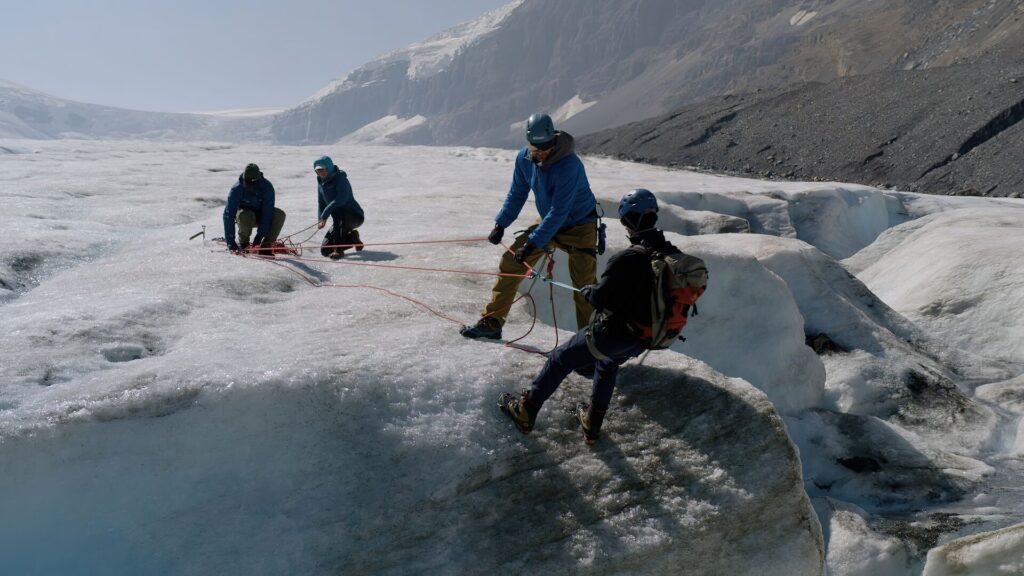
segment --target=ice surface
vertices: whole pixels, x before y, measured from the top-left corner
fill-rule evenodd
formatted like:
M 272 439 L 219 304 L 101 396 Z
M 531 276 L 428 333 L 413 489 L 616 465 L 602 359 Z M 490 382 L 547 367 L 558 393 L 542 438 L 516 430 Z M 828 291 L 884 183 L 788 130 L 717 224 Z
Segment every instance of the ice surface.
M 996 576 L 1024 574 L 1024 523 L 1001 530 L 972 536 L 957 540 L 933 550 L 928 555 L 928 561 L 923 572 L 924 576 L 949 576 L 961 574 L 984 574 Z
M 544 409 L 532 436 L 520 436 L 493 406 L 498 393 L 525 387 L 544 361 L 537 355 L 457 336 L 458 323 L 474 321 L 489 294 L 493 276 L 354 265 L 403 265 L 477 273 L 494 272 L 499 251 L 483 241 L 508 186 L 514 152 L 483 149 L 357 146 L 279 147 L 119 142 L 0 140 L 0 183 L 5 234 L 0 254 L 0 504 L 0 563 L 22 573 L 440 573 L 821 574 L 827 558 L 831 574 L 919 574 L 927 550 L 959 536 L 1005 528 L 1024 519 L 1019 487 L 1021 474 L 1015 314 L 955 317 L 962 329 L 991 344 L 979 351 L 942 324 L 946 310 L 928 318 L 915 312 L 897 283 L 878 280 L 912 269 L 920 288 L 937 300 L 988 293 L 1012 303 L 1016 254 L 1007 249 L 1021 203 L 972 198 L 936 198 L 837 184 L 751 181 L 586 158 L 591 183 L 610 216 L 622 193 L 643 185 L 658 194 L 669 239 L 708 261 L 712 282 L 681 343 L 624 367 L 601 443 L 589 450 L 562 409 L 589 395 L 589 383 L 572 375 Z M 365 251 L 334 264 L 313 254 L 269 262 L 227 255 L 217 243 L 225 194 L 247 162 L 257 162 L 276 187 L 289 234 L 314 224 L 315 184 L 310 162 L 327 152 L 347 171 L 366 214 Z M 569 292 L 534 287 L 539 323 L 522 343 L 544 350 L 568 337 L 573 315 Z M 939 253 L 909 248 L 932 222 L 984 249 L 970 260 L 953 245 Z M 531 306 L 516 305 L 504 330 L 512 338 L 530 330 Z M 804 338 L 825 333 L 840 349 L 814 354 Z M 627 245 L 620 226 L 609 216 L 609 254 Z M 944 258 L 981 264 L 973 274 L 948 274 Z M 512 230 L 528 226 L 537 216 L 529 204 Z M 567 279 L 564 254 L 556 256 L 555 279 Z M 447 244 L 373 244 L 461 239 Z M 206 239 L 187 240 L 206 225 Z M 1003 537 L 1000 550 L 1019 550 Z M 870 273 L 884 263 L 892 274 Z
M 879 534 L 871 529 L 868 523 L 869 515 L 858 507 L 830 499 L 826 499 L 817 506 L 825 509 L 825 513 L 829 519 L 828 524 L 829 541 L 828 568 L 830 574 L 841 574 L 849 576 L 902 576 L 907 574 L 913 563 L 903 543 L 893 536 Z
M 993 361 L 1019 365 L 1024 359 L 1024 341 L 1019 337 L 1024 311 L 1020 287 L 1024 281 L 1024 271 L 1017 261 L 1017 248 L 1024 239 L 1024 219 L 1019 204 L 992 208 L 979 208 L 937 213 L 902 225 L 888 232 L 884 247 L 872 250 L 874 262 L 859 274 L 869 288 L 894 308 L 956 348 L 963 349 Z

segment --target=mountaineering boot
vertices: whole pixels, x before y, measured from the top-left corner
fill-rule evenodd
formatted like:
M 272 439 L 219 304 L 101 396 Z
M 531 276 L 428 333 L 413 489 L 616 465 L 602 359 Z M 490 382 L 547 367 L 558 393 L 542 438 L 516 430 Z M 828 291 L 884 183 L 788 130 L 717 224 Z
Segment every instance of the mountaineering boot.
M 486 316 L 480 319 L 474 326 L 463 326 L 460 330 L 460 334 L 465 337 L 475 339 L 479 338 L 496 339 L 500 339 L 502 332 L 501 322 L 495 318 Z
M 599 411 L 591 408 L 589 404 L 583 403 L 577 404 L 576 417 L 579 422 L 584 433 L 584 438 L 587 445 L 594 445 L 597 441 L 599 437 L 601 428 L 606 411 Z
M 530 398 L 530 391 L 524 389 L 519 397 L 509 393 L 502 393 L 499 398 L 499 407 L 503 412 L 509 416 L 519 431 L 524 434 L 529 434 L 533 428 L 540 406 L 537 406 Z
M 275 256 L 275 251 L 272 243 L 265 241 L 255 248 L 256 255 L 260 257 L 273 259 Z
M 358 230 L 352 230 L 349 235 L 348 244 L 352 244 L 357 252 L 363 251 L 364 247 L 359 235 Z
M 333 249 L 333 251 L 328 254 L 328 257 L 333 260 L 338 260 L 344 258 L 344 251 L 337 249 Z

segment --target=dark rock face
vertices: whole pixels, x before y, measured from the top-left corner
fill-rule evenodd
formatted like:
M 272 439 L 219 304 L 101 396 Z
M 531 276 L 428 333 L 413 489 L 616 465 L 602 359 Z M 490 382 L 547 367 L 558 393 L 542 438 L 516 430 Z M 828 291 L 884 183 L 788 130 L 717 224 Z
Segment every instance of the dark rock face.
M 721 97 L 679 109 L 672 114 L 580 138 L 582 151 L 671 166 L 691 166 L 763 177 L 849 181 L 930 193 L 1006 196 L 1024 196 L 1024 165 L 1019 160 L 1024 144 L 1024 61 L 1002 62 L 998 60 L 915 71 L 899 71 L 844 78 L 825 84 L 808 84 L 792 89 Z
M 453 144 L 518 146 L 522 141 L 521 124 L 530 113 L 540 110 L 554 111 L 575 97 L 593 105 L 579 113 L 555 115 L 560 127 L 578 135 L 659 115 L 717 95 L 821 82 L 876 72 L 939 67 L 995 51 L 1018 52 L 1024 43 L 1024 9 L 1015 2 L 986 0 L 715 0 L 526 0 L 504 16 L 499 25 L 462 48 L 441 71 L 413 78 L 409 72 L 415 53 L 392 54 L 352 72 L 329 96 L 308 102 L 277 117 L 272 130 L 274 140 L 285 143 L 333 142 L 355 129 L 387 115 L 427 117 L 429 123 L 414 136 L 416 142 Z

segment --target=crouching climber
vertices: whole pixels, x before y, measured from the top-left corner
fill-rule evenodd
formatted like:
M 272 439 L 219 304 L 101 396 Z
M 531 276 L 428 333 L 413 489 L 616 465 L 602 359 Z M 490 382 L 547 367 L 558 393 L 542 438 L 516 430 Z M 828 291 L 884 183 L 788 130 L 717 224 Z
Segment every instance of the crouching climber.
M 363 210 L 354 197 L 351 185 L 345 172 L 339 169 L 329 156 L 322 156 L 314 162 L 314 170 L 317 178 L 318 218 L 318 229 L 325 228 L 329 216 L 332 220 L 332 227 L 325 236 L 321 250 L 323 255 L 335 259 L 342 258 L 346 249 L 352 247 L 358 252 L 364 248 L 357 229 L 363 224 L 365 218 Z
M 273 257 L 273 247 L 283 227 L 286 217 L 285 212 L 275 206 L 275 190 L 270 181 L 265 179 L 257 164 L 249 163 L 235 184 L 230 190 L 223 216 L 226 245 L 233 252 L 245 252 L 252 247 L 259 256 Z M 237 240 L 234 232 L 237 223 Z M 255 227 L 255 237 L 251 237 Z

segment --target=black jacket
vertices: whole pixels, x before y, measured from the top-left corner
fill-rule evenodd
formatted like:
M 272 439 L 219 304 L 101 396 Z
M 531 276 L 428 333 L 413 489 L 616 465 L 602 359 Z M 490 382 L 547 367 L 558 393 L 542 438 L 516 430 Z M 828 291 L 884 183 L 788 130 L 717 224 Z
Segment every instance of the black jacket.
M 629 325 L 635 321 L 648 326 L 651 322 L 651 295 L 654 285 L 654 275 L 651 264 L 651 253 L 671 254 L 680 251 L 667 241 L 660 230 L 652 229 L 630 239 L 633 246 L 611 257 L 599 283 L 595 287 L 585 290 L 584 295 L 597 311 L 594 321 L 610 336 L 626 340 L 638 339 Z

